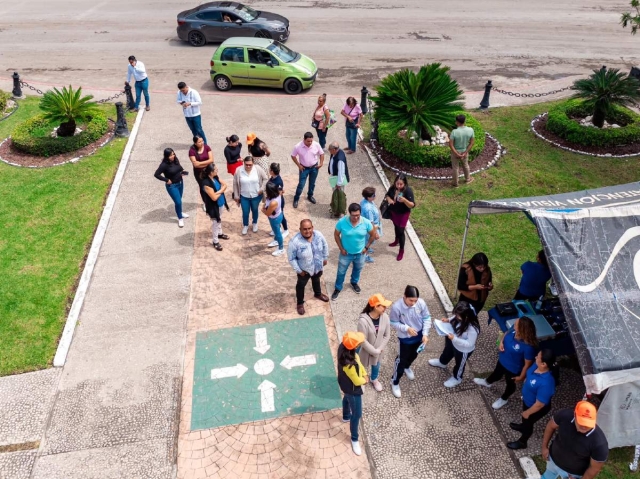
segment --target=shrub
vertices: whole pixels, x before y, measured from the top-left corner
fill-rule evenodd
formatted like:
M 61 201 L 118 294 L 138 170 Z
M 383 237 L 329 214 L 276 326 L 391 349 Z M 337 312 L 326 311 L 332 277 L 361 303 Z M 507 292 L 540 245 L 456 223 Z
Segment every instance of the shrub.
M 91 117 L 85 128 L 79 135 L 68 137 L 56 137 L 46 136 L 40 137 L 33 134 L 35 130 L 46 128 L 52 126 L 51 122 L 42 115 L 38 115 L 22 123 L 18 124 L 12 133 L 12 144 L 19 150 L 32 155 L 46 157 L 78 150 L 96 141 L 108 131 L 108 121 L 105 115 L 100 112 Z
M 610 123 L 615 123 L 622 126 L 618 128 L 611 128 L 603 129 L 581 125 L 573 118 L 585 118 L 590 112 L 590 108 L 578 99 L 573 99 L 561 103 L 553 107 L 548 114 L 547 129 L 553 133 L 572 143 L 585 146 L 610 147 L 626 145 L 640 141 L 640 116 L 625 107 L 613 106 L 606 119 Z
M 63 87 L 62 91 L 55 88 L 46 92 L 40 102 L 40 107 L 44 114 L 45 119 L 59 124 L 58 131 L 58 136 L 65 137 L 70 137 L 74 136 L 77 121 L 89 121 L 97 111 L 97 106 L 95 102 L 92 102 L 93 96 L 91 95 L 82 96 L 82 88 L 74 90 L 72 86 L 67 87 Z
M 379 123 L 378 130 L 378 138 L 381 145 L 388 151 L 409 164 L 428 167 L 446 167 L 451 165 L 450 155 L 451 151 L 448 145 L 440 146 L 441 145 L 420 146 L 419 144 L 398 136 L 398 130 L 396 130 L 390 125 L 386 123 Z M 459 111 L 453 113 L 453 118 L 459 114 L 465 114 L 466 118 L 466 125 L 474 129 L 475 137 L 475 143 L 469 153 L 469 160 L 471 161 L 481 153 L 484 148 L 485 140 L 485 133 L 479 122 L 465 112 Z
M 10 94 L 0 90 L 0 115 L 3 113 L 7 106 L 8 99 L 12 97 L 11 96 Z

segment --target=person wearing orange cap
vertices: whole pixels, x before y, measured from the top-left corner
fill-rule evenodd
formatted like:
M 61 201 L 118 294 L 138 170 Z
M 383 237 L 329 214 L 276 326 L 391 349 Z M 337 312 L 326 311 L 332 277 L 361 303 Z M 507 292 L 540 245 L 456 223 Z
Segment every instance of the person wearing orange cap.
M 379 375 L 381 355 L 388 343 L 390 336 L 390 320 L 388 315 L 385 310 L 392 305 L 391 301 L 385 299 L 382 295 L 378 293 L 370 297 L 358 320 L 358 331 L 364 333 L 365 339 L 359 352 L 359 356 L 363 365 L 367 369 L 371 367 L 370 381 L 375 390 L 379 392 L 383 390 L 383 386 L 377 379 Z
M 257 137 L 255 133 L 252 132 L 247 134 L 247 144 L 249 152 L 254 159 L 254 163 L 258 166 L 269 176 L 269 158 L 271 153 L 267 145 Z
M 542 456 L 548 463 L 542 479 L 572 478 L 577 479 L 593 479 L 598 475 L 607 459 L 609 450 L 607 440 L 603 432 L 596 423 L 597 413 L 595 406 L 587 401 L 580 401 L 573 410 L 568 408 L 557 411 L 547 425 L 544 434 L 542 444 Z M 555 433 L 553 443 L 549 444 Z
M 344 395 L 343 400 L 343 422 L 350 422 L 350 428 L 352 448 L 354 453 L 359 456 L 362 454 L 358 432 L 359 422 L 362 415 L 362 387 L 367 381 L 367 372 L 360 359 L 356 349 L 365 342 L 365 337 L 363 333 L 359 332 L 347 331 L 344 335 L 337 352 L 338 368 L 338 384 Z

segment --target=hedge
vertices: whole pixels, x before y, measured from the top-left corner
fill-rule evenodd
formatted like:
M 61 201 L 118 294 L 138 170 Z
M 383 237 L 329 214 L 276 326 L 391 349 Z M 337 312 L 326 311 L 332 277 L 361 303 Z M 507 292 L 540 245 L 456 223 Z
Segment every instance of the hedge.
M 446 167 L 451 165 L 450 155 L 451 153 L 448 145 L 443 146 L 439 145 L 421 146 L 404 138 L 398 137 L 398 131 L 391 128 L 386 124 L 381 122 L 378 126 L 378 138 L 381 145 L 388 151 L 400 159 L 410 164 L 428 167 Z M 481 153 L 484 148 L 485 140 L 485 133 L 480 123 L 467 113 L 461 111 L 453 115 L 464 114 L 466 117 L 466 125 L 474 129 L 475 137 L 475 143 L 469 153 L 470 162 Z
M 108 121 L 106 116 L 102 113 L 98 113 L 87 123 L 85 129 L 79 134 L 72 137 L 53 137 L 49 136 L 41 137 L 36 137 L 32 135 L 33 131 L 39 128 L 44 128 L 50 125 L 50 121 L 45 119 L 42 114 L 35 116 L 16 126 L 11 135 L 13 146 L 19 150 L 32 155 L 46 157 L 78 150 L 96 141 L 108 131 Z
M 0 90 L 0 115 L 3 113 L 7 106 L 8 99 L 12 96 L 10 94 L 5 92 L 2 90 Z
M 640 141 L 640 116 L 627 108 L 615 106 L 612 114 L 607 117 L 606 121 L 611 124 L 618 124 L 621 128 L 611 128 L 603 129 L 581 125 L 576 119 L 588 117 L 591 113 L 584 106 L 582 100 L 574 99 L 560 103 L 548 111 L 548 118 L 546 128 L 551 132 L 572 143 L 585 146 L 609 147 L 627 145 Z

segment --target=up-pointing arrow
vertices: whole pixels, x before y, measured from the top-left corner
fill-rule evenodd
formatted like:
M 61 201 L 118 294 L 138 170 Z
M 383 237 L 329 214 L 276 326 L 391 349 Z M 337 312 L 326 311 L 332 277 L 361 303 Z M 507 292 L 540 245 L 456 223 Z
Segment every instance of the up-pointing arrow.
M 261 354 L 266 353 L 270 349 L 270 345 L 268 345 L 267 333 L 266 328 L 259 328 L 255 330 L 255 341 L 256 345 L 253 349 Z
M 211 369 L 211 379 L 218 379 L 231 377 L 235 377 L 239 378 L 249 369 L 243 365 L 239 363 L 235 366 L 223 368 Z
M 262 412 L 271 412 L 275 410 L 274 399 L 274 390 L 277 386 L 268 380 L 264 380 L 258 387 L 261 393 L 261 408 Z
M 293 367 L 303 366 L 316 364 L 316 354 L 307 355 L 294 357 L 286 356 L 280 364 L 284 367 L 289 370 Z

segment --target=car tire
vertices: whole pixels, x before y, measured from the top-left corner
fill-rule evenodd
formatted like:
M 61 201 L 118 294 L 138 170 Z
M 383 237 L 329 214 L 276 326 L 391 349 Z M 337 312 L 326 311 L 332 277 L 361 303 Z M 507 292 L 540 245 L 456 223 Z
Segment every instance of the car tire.
M 294 78 L 288 78 L 284 83 L 283 88 L 286 93 L 292 95 L 298 94 L 302 92 L 302 85 L 300 81 Z
M 257 38 L 261 38 L 272 39 L 272 37 L 270 33 L 268 31 L 261 29 L 256 32 L 254 36 Z
M 232 88 L 232 84 L 230 80 L 227 76 L 223 75 L 217 75 L 214 80 L 214 84 L 217 89 L 221 91 L 227 91 L 231 89 Z
M 206 39 L 203 33 L 198 31 L 191 31 L 188 35 L 188 40 L 191 45 L 196 47 L 200 47 L 205 45 L 206 43 Z

